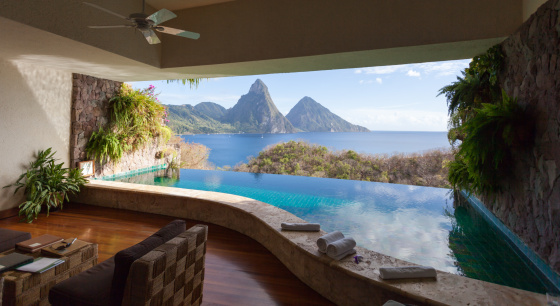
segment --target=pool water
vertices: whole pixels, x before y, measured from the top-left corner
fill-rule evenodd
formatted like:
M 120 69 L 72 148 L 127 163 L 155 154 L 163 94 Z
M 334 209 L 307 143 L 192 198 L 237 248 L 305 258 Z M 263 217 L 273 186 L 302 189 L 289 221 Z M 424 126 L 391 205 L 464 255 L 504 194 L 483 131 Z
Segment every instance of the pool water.
M 546 285 L 490 226 L 469 207 L 456 206 L 450 189 L 346 180 L 235 172 L 181 169 L 180 179 L 165 177 L 162 171 L 154 172 L 121 179 L 119 181 L 228 193 L 252 198 L 281 208 L 309 222 L 320 223 L 322 229 L 328 232 L 339 230 L 346 236 L 352 236 L 359 246 L 414 263 L 432 266 L 440 270 L 477 279 L 540 293 L 547 292 Z

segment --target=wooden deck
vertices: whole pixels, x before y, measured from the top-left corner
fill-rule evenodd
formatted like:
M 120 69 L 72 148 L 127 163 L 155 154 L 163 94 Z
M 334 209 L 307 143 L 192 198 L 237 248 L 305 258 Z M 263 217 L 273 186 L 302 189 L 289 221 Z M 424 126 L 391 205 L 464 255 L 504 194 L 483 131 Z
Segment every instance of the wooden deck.
M 332 303 L 317 293 L 294 276 L 280 261 L 261 245 L 252 239 L 237 232 L 209 223 L 209 228 L 203 301 L 203 305 L 332 305 Z M 68 204 L 62 211 L 51 213 L 49 217 L 42 215 L 33 224 L 19 223 L 19 216 L 0 220 L 0 227 L 30 232 L 33 237 L 44 234 L 52 234 L 66 238 L 77 237 L 82 240 L 97 243 L 99 247 L 99 262 L 107 259 L 119 251 L 137 243 L 149 236 L 166 224 L 177 218 L 86 205 Z M 202 223 L 187 220 L 187 228 L 197 223 Z

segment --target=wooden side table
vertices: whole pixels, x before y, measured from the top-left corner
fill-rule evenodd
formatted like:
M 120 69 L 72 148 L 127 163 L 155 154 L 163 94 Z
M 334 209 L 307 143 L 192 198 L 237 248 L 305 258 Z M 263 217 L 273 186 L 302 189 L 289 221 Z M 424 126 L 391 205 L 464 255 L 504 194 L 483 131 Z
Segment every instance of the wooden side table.
M 49 305 L 48 300 L 48 294 L 51 287 L 60 282 L 83 271 L 92 267 L 97 264 L 98 248 L 97 244 L 87 243 L 75 251 L 60 258 L 66 261 L 65 262 L 53 268 L 42 273 L 35 273 L 23 272 L 12 270 L 0 274 L 4 279 L 4 285 L 2 301 L 2 306 L 11 305 Z M 53 257 L 41 252 L 31 253 L 24 253 L 36 257 Z M 17 251 L 13 249 L 0 253 L 0 257 Z

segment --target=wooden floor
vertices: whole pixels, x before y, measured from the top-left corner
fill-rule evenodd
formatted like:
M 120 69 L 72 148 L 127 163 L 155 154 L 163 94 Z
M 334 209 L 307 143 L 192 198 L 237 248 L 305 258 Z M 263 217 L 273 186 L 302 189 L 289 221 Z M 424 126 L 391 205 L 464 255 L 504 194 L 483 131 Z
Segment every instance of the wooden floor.
M 209 224 L 209 228 L 203 301 L 203 305 L 333 305 L 329 301 L 314 291 L 298 279 L 273 255 L 260 244 L 248 237 L 220 226 Z M 166 224 L 177 218 L 93 206 L 73 204 L 66 204 L 63 211 L 51 213 L 49 217 L 42 215 L 33 224 L 19 223 L 19 216 L 0 220 L 0 227 L 30 232 L 33 237 L 44 234 L 52 234 L 66 238 L 77 237 L 82 240 L 97 243 L 99 250 L 99 262 L 107 259 L 119 251 L 137 243 L 149 236 Z M 187 228 L 199 222 L 187 221 Z

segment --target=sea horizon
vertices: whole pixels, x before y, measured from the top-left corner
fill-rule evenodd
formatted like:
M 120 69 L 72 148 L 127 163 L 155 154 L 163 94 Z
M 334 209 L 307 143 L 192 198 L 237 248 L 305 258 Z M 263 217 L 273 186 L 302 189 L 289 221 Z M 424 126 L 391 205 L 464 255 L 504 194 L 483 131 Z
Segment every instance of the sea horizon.
M 278 143 L 290 141 L 305 141 L 309 143 L 324 146 L 333 151 L 353 150 L 358 153 L 376 155 L 376 154 L 385 155 L 420 153 L 436 149 L 450 149 L 451 147 L 447 138 L 447 131 L 442 132 L 426 131 L 373 131 L 369 132 L 309 132 L 287 133 L 238 133 L 204 134 L 192 134 L 180 135 L 185 141 L 202 144 L 211 149 L 208 160 L 217 167 L 234 166 L 240 163 L 246 163 L 251 156 L 257 156 L 261 151 L 270 146 Z
M 174 136 L 193 135 L 221 135 L 244 134 L 289 134 L 312 133 L 362 133 L 385 132 L 404 132 L 417 133 L 415 132 L 422 133 L 446 133 L 449 131 L 406 131 L 386 130 L 372 130 L 368 132 L 306 132 L 306 131 L 291 133 L 272 133 L 268 132 L 260 133 L 247 133 L 243 132 L 237 133 L 182 133 L 174 134 Z

